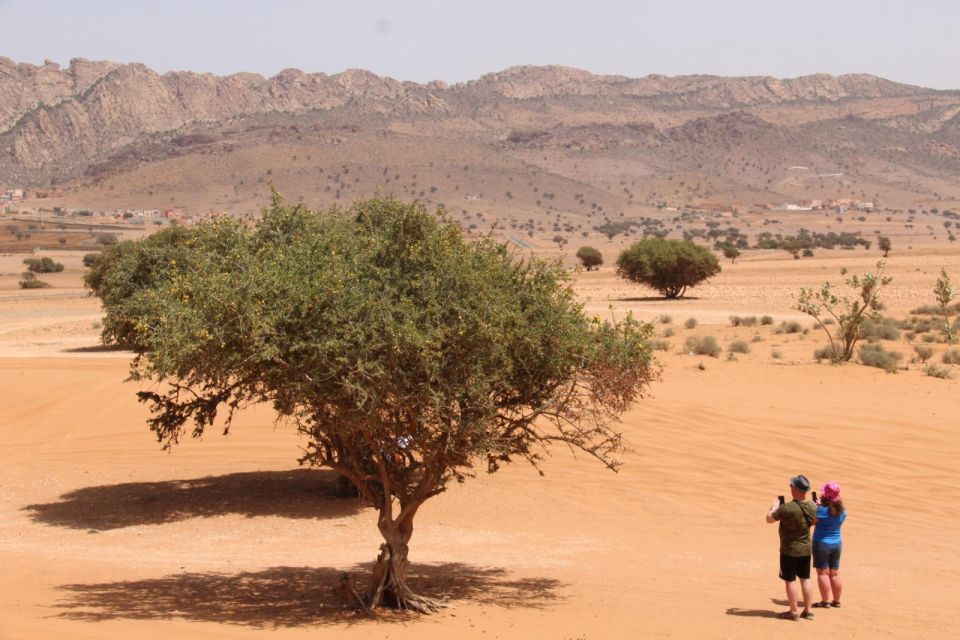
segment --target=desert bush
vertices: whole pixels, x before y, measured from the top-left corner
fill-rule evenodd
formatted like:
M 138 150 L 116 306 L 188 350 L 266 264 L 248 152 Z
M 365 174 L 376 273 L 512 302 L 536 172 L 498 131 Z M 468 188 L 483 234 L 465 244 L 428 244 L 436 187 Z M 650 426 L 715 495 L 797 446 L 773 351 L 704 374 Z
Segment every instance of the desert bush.
M 593 270 L 603 264 L 603 258 L 600 251 L 590 246 L 584 246 L 577 250 L 576 257 L 588 271 Z
M 687 329 L 692 329 L 696 328 L 698 324 L 698 320 L 692 316 L 685 321 L 684 326 Z
M 661 324 L 668 324 L 672 323 L 672 316 L 665 314 L 657 316 L 656 321 Z
M 864 319 L 860 327 L 860 337 L 872 342 L 879 340 L 898 340 L 900 337 L 899 322 L 892 318 L 879 318 L 875 319 L 869 317 Z
M 956 365 L 960 365 L 960 349 L 951 349 L 943 353 L 942 362 L 945 364 Z
M 722 350 L 715 338 L 711 335 L 705 336 L 691 336 L 686 339 L 685 343 L 686 351 L 696 355 L 705 355 L 716 358 Z
M 741 318 L 741 326 L 748 327 L 753 327 L 757 325 L 758 321 L 756 316 L 747 316 Z
M 746 341 L 742 340 L 733 340 L 728 347 L 728 352 L 733 353 L 737 353 L 746 354 L 750 352 L 750 346 Z
M 100 257 L 100 253 L 88 253 L 83 256 L 82 261 L 83 266 L 88 267 L 92 267 L 96 264 Z
M 760 318 L 760 324 L 764 326 L 772 325 L 774 322 L 774 318 L 768 315 L 765 315 Z
M 49 287 L 49 283 L 39 280 L 33 272 L 27 271 L 22 274 L 22 278 L 19 282 L 20 289 L 35 289 Z
M 105 246 L 110 246 L 118 244 L 118 239 L 116 235 L 111 233 L 98 233 L 95 239 L 96 243 Z
M 675 335 L 675 331 L 673 327 L 667 327 L 663 329 L 662 334 L 663 337 L 671 337 Z
M 879 320 L 882 306 L 879 296 L 881 289 L 891 282 L 891 278 L 881 275 L 885 264 L 882 260 L 877 263 L 877 273 L 868 272 L 862 277 L 855 275 L 846 280 L 846 284 L 852 291 L 851 295 L 837 295 L 829 282 L 825 282 L 820 289 L 801 289 L 795 308 L 815 319 L 827 335 L 834 352 L 834 362 L 848 362 L 852 357 L 854 349 L 861 336 L 860 329 L 865 319 Z M 838 324 L 834 334 L 823 321 L 829 316 Z
M 921 340 L 925 343 L 937 343 L 939 339 L 935 335 L 928 333 L 922 335 Z
M 670 348 L 670 344 L 668 341 L 659 339 L 650 339 L 650 346 L 653 350 L 658 351 L 668 351 Z
M 883 369 L 889 373 L 896 372 L 901 358 L 901 354 L 891 351 L 886 351 L 882 345 L 878 343 L 860 345 L 858 353 L 861 363 L 867 366 L 875 367 Z
M 64 264 L 55 261 L 48 257 L 44 257 L 40 258 L 28 258 L 22 261 L 26 265 L 29 271 L 35 273 L 53 273 L 62 272 L 64 268 Z
M 815 360 L 819 362 L 825 360 L 834 361 L 834 353 L 832 347 L 826 344 L 826 346 L 815 349 L 813 356 Z
M 705 248 L 685 241 L 656 238 L 646 238 L 636 243 L 620 254 L 617 261 L 617 273 L 623 278 L 651 286 L 669 299 L 682 297 L 688 288 L 696 285 L 719 273 L 721 269 L 716 256 Z
M 923 373 L 928 376 L 943 379 L 948 379 L 952 377 L 952 373 L 950 369 L 938 365 L 933 363 L 930 363 L 923 368 Z
M 917 360 L 922 363 L 924 363 L 931 358 L 933 354 L 933 350 L 931 347 L 923 345 L 915 345 L 914 348 Z
M 751 342 L 755 343 L 764 341 L 764 339 L 761 335 L 757 334 L 751 338 Z
M 814 253 L 812 249 L 806 248 L 808 249 L 803 249 L 802 254 L 803 257 L 814 257 Z
M 797 321 L 784 321 L 775 329 L 775 333 L 780 334 L 788 334 L 801 333 L 803 330 L 801 323 Z
M 771 352 L 771 357 L 774 359 L 781 359 L 782 357 L 782 353 L 780 350 L 774 349 Z
M 731 325 L 731 326 L 736 327 L 740 326 L 742 319 L 740 316 L 734 316 L 736 315 L 728 317 L 730 321 Z

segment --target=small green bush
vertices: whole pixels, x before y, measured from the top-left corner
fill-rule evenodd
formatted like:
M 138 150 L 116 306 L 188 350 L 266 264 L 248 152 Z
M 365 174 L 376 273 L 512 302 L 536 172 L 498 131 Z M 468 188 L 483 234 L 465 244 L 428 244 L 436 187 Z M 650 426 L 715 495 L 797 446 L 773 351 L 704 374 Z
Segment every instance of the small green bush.
M 943 354 L 942 359 L 943 364 L 960 365 L 960 349 L 950 349 Z
M 671 337 L 675 335 L 675 331 L 673 327 L 667 327 L 663 330 L 662 335 L 664 337 Z
M 670 348 L 670 344 L 667 340 L 653 339 L 650 342 L 651 348 L 656 351 L 668 351 Z
M 35 273 L 53 273 L 62 272 L 64 269 L 64 264 L 53 261 L 50 257 L 44 257 L 40 258 L 28 258 L 22 261 L 26 265 L 29 271 Z
M 774 320 L 771 316 L 765 315 L 760 318 L 760 324 L 765 326 L 774 324 Z
M 819 362 L 823 360 L 835 361 L 835 355 L 832 347 L 828 345 L 818 348 L 814 352 L 814 359 Z
M 576 256 L 581 262 L 582 265 L 589 271 L 597 268 L 604 263 L 601 252 L 593 247 L 583 246 L 577 251 Z
M 672 317 L 669 315 L 664 314 L 657 317 L 657 322 L 661 323 L 662 324 L 670 324 L 672 321 Z
M 734 340 L 728 347 L 728 351 L 731 353 L 737 353 L 746 354 L 750 352 L 750 346 L 746 341 L 742 340 Z
M 923 345 L 915 345 L 914 348 L 918 362 L 924 363 L 931 358 L 933 354 L 933 350 L 931 347 Z
M 731 323 L 731 326 L 736 327 L 741 325 L 742 319 L 740 316 L 730 316 L 729 319 Z
M 932 363 L 927 365 L 923 369 L 923 373 L 928 376 L 943 379 L 947 379 L 951 378 L 951 370 Z
M 686 329 L 694 329 L 698 324 L 698 322 L 696 318 L 690 317 L 692 318 L 688 318 L 685 322 L 684 325 Z
M 37 279 L 33 272 L 27 271 L 22 274 L 22 279 L 18 282 L 21 289 L 35 289 L 49 287 L 49 283 Z
M 858 353 L 861 363 L 867 366 L 875 367 L 883 369 L 889 373 L 896 372 L 902 355 L 896 352 L 886 351 L 882 345 L 878 343 L 869 343 L 859 346 Z
M 100 258 L 101 253 L 86 253 L 82 259 L 82 263 L 84 267 L 93 267 L 97 262 Z
M 686 339 L 685 346 L 688 353 L 699 355 L 706 355 L 714 358 L 718 357 L 722 349 L 713 336 L 691 336 Z

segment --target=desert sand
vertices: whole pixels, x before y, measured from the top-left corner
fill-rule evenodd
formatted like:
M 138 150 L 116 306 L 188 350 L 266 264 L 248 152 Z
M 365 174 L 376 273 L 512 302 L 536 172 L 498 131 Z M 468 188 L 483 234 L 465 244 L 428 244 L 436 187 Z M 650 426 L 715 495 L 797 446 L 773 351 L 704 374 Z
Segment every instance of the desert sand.
M 146 409 L 135 400 L 136 385 L 125 381 L 130 354 L 96 349 L 100 309 L 80 288 L 80 253 L 65 254 L 66 272 L 47 277 L 53 288 L 21 292 L 16 285 L 20 256 L 0 256 L 0 576 L 0 638 L 231 638 L 235 637 L 428 638 L 810 638 L 947 638 L 960 630 L 954 610 L 960 565 L 960 517 L 949 502 L 958 491 L 960 382 L 926 377 L 914 363 L 894 375 L 856 364 L 839 367 L 812 362 L 812 350 L 826 341 L 818 333 L 778 335 L 769 327 L 731 327 L 730 314 L 808 320 L 790 309 L 791 293 L 837 276 L 842 265 L 855 272 L 874 264 L 877 252 L 820 252 L 816 258 L 795 261 L 783 252 L 751 252 L 687 299 L 668 303 L 616 278 L 610 267 L 577 276 L 577 288 L 589 314 L 633 312 L 644 320 L 670 313 L 670 349 L 660 353 L 664 379 L 622 419 L 631 450 L 619 475 L 558 448 L 545 465 L 543 478 L 523 463 L 474 478 L 425 504 L 410 548 L 416 587 L 451 604 L 443 613 L 424 617 L 388 614 L 371 619 L 341 609 L 330 591 L 341 571 L 365 571 L 380 545 L 373 511 L 330 495 L 330 474 L 296 467 L 301 439 L 262 406 L 241 414 L 227 438 L 213 432 L 164 453 L 145 426 Z M 844 609 L 819 611 L 813 621 L 786 622 L 775 618 L 785 602 L 777 571 L 777 528 L 763 522 L 766 509 L 792 475 L 803 472 L 816 484 L 839 480 L 850 515 L 844 528 Z M 901 317 L 914 306 L 932 302 L 932 284 L 941 265 L 960 275 L 960 252 L 928 250 L 890 255 L 887 314 Z M 683 354 L 683 339 L 690 334 L 713 334 L 724 347 L 735 338 L 760 339 L 734 361 Z M 683 328 L 688 316 L 700 320 L 696 329 Z M 892 346 L 909 355 L 912 347 L 903 341 Z

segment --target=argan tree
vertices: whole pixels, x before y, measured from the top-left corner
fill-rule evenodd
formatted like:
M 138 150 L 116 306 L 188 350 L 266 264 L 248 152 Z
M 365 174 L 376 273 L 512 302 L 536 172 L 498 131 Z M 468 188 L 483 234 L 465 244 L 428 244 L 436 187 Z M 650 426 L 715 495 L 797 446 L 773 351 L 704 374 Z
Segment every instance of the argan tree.
M 892 249 L 892 244 L 889 237 L 883 236 L 878 236 L 878 247 L 883 253 L 883 257 L 886 258 Z
M 280 420 L 291 422 L 309 441 L 300 464 L 334 469 L 354 483 L 362 500 L 378 511 L 377 526 L 384 540 L 366 590 L 343 584 L 362 607 L 393 606 L 427 613 L 438 604 L 413 592 L 407 582 L 408 553 L 416 514 L 426 501 L 481 469 L 491 472 L 517 457 L 537 466 L 550 445 L 558 444 L 584 452 L 614 471 L 624 444 L 615 421 L 659 374 L 650 347 L 651 327 L 628 317 L 617 323 L 585 318 L 560 262 L 520 261 L 489 237 L 468 243 L 458 225 L 417 205 L 379 199 L 356 203 L 351 209 L 314 212 L 275 199 L 254 227 L 226 219 L 106 248 L 87 280 L 106 308 L 103 340 L 134 346 L 138 354 L 131 367 L 133 379 L 158 383 L 160 389 L 138 393 L 153 411 L 148 423 L 165 449 L 175 445 L 187 431 L 197 437 L 216 423 L 228 431 L 234 412 L 250 403 L 271 403 Z
M 877 272 L 866 272 L 863 277 L 855 275 L 846 280 L 846 284 L 853 292 L 849 295 L 838 296 L 829 282 L 825 282 L 820 289 L 802 288 L 797 298 L 796 309 L 814 318 L 827 335 L 830 343 L 831 360 L 836 363 L 848 362 L 852 358 L 856 344 L 861 336 L 860 327 L 866 318 L 880 321 L 882 307 L 879 296 L 881 289 L 891 282 L 891 278 L 881 275 L 885 265 L 882 260 L 877 263 Z M 831 317 L 836 326 L 834 334 L 825 321 Z
M 667 298 L 673 299 L 684 296 L 687 288 L 700 283 L 720 272 L 721 268 L 715 255 L 707 249 L 686 241 L 657 238 L 645 238 L 632 245 L 621 253 L 617 261 L 617 274 L 626 279 L 651 286 Z
M 584 246 L 577 250 L 576 256 L 584 267 L 589 271 L 594 269 L 603 264 L 603 258 L 600 251 L 590 246 Z

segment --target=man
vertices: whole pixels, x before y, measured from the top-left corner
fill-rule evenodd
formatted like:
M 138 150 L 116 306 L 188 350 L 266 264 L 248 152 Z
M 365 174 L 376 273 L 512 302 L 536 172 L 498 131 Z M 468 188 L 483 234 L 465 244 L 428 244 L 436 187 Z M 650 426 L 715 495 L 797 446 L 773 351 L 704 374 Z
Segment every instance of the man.
M 813 615 L 810 609 L 812 601 L 812 586 L 810 580 L 810 574 L 812 547 L 810 529 L 817 522 L 816 507 L 813 503 L 806 500 L 806 494 L 810 489 L 810 482 L 803 474 L 790 479 L 790 489 L 792 501 L 781 505 L 779 499 L 775 500 L 766 516 L 766 522 L 771 523 L 779 521 L 780 553 L 780 577 L 784 582 L 790 610 L 781 614 L 782 618 L 793 620 L 799 618 L 812 619 Z M 797 608 L 798 595 L 796 581 L 799 577 L 804 604 L 803 612 L 798 615 Z

